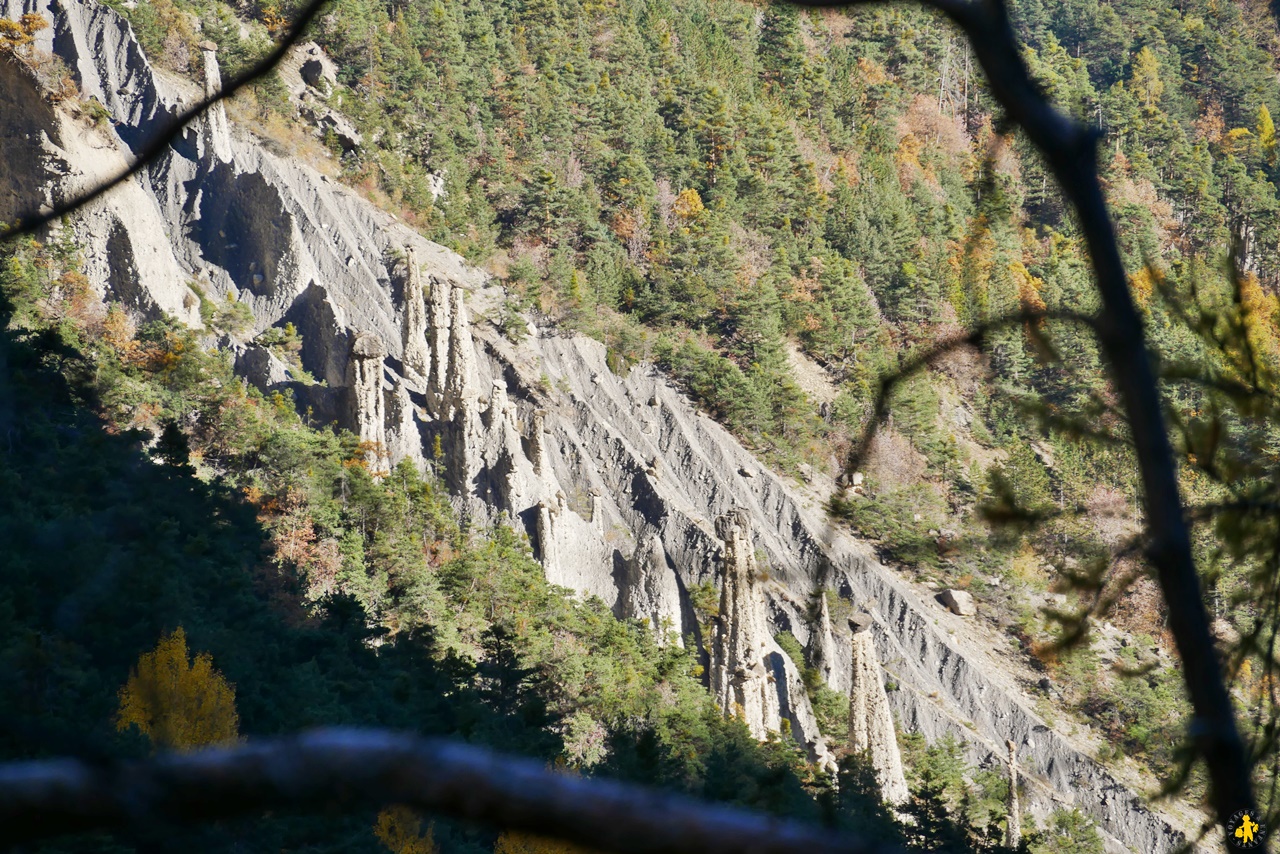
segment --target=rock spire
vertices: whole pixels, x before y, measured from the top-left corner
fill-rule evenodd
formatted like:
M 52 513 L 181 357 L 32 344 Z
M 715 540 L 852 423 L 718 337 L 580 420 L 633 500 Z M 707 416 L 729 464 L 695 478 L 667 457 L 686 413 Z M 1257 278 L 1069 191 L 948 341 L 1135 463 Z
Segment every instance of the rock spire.
M 367 443 L 366 461 L 371 471 L 378 472 L 386 469 L 386 408 L 383 390 L 383 364 L 386 353 L 384 342 L 377 335 L 360 333 L 353 338 L 348 368 L 351 399 L 351 420 L 362 443 Z
M 405 369 L 425 381 L 429 377 L 430 363 L 430 349 L 427 342 L 428 327 L 421 270 L 413 248 L 406 248 L 406 261 L 408 272 L 405 287 L 402 332 Z
M 451 319 L 450 300 L 451 285 L 438 279 L 432 279 L 426 303 L 427 319 L 427 341 L 430 353 L 427 377 L 427 398 L 429 410 L 434 417 L 444 420 L 443 401 L 450 356 Z
M 228 163 L 232 160 L 230 131 L 223 104 L 219 102 L 207 110 L 203 116 L 208 153 L 221 162 Z M 205 98 L 213 98 L 221 89 L 220 72 L 217 59 L 217 45 L 210 41 L 202 41 L 199 46 L 202 54 L 204 78 Z
M 897 742 L 893 717 L 889 707 L 882 674 L 871 633 L 871 618 L 863 613 L 850 619 L 852 638 L 852 669 L 850 687 L 850 722 L 849 739 L 851 750 L 868 754 L 880 786 L 883 799 L 890 804 L 903 804 L 909 795 Z
M 451 421 L 458 417 L 464 422 L 476 412 L 477 392 L 475 386 L 476 365 L 474 348 L 465 303 L 465 290 L 454 285 L 450 290 L 449 303 L 448 353 L 443 380 L 442 420 Z
M 1011 849 L 1017 849 L 1021 842 L 1020 813 L 1020 807 L 1018 791 L 1019 779 L 1017 760 L 1017 749 L 1013 740 L 1007 742 L 1008 749 L 1009 781 L 1008 812 L 1006 832 L 1006 846 Z
M 818 611 L 816 622 L 810 643 L 809 657 L 811 665 L 818 669 L 825 683 L 833 689 L 837 688 L 835 677 L 836 675 L 837 656 L 826 590 L 819 590 Z
M 621 611 L 623 618 L 644 620 L 656 634 L 660 643 L 666 643 L 670 629 L 675 644 L 684 645 L 680 635 L 680 606 L 679 591 L 675 574 L 668 564 L 666 553 L 659 536 L 652 533 L 637 546 L 634 556 L 625 563 L 626 580 L 622 590 Z
M 724 544 L 723 581 L 720 610 L 713 630 L 710 677 L 712 693 L 726 714 L 743 718 L 754 736 L 761 739 L 780 728 L 780 704 L 774 678 L 767 663 L 770 638 L 765 620 L 764 603 L 756 587 L 757 568 L 748 514 L 743 509 L 735 509 L 716 520 L 716 532 Z

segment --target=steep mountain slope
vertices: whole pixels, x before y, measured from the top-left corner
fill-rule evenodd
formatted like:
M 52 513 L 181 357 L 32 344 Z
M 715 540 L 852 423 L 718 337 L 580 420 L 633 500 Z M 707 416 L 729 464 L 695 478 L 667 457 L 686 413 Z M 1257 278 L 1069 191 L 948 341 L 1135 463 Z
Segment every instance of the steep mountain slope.
M 710 646 L 688 591 L 721 578 L 727 540 L 753 544 L 758 571 L 734 610 L 761 609 L 752 635 L 724 648 L 750 648 L 751 657 L 711 662 L 731 674 L 746 664 L 756 689 L 769 688 L 775 698 L 746 709 L 759 735 L 783 722 L 817 762 L 828 758 L 799 670 L 771 635 L 785 629 L 813 650 L 823 645 L 835 688 L 847 690 L 853 664 L 849 632 L 810 619 L 812 598 L 830 588 L 871 616 L 878 658 L 899 684 L 888 696 L 902 726 L 933 739 L 953 732 L 976 763 L 998 763 L 1012 739 L 1029 785 L 1025 806 L 1041 820 L 1061 803 L 1073 804 L 1100 824 L 1113 850 L 1168 851 L 1181 840 L 1180 830 L 1042 721 L 990 657 L 965 638 L 955 621 L 876 561 L 872 550 L 829 525 L 820 509 L 826 483 L 798 487 L 775 475 L 649 365 L 615 374 L 600 343 L 531 326 L 518 344 L 482 318 L 500 313 L 504 295 L 455 255 L 429 242 L 355 194 L 233 132 L 219 110 L 197 124 L 141 178 L 95 204 L 72 224 L 92 284 L 146 314 L 162 311 L 199 326 L 201 299 L 233 299 L 252 309 L 252 333 L 292 322 L 303 336 L 302 366 L 321 383 L 295 380 L 276 356 L 244 335 L 223 338 L 248 379 L 270 390 L 288 389 L 315 420 L 346 425 L 368 441 L 371 465 L 383 466 L 405 457 L 440 466 L 460 505 L 477 518 L 507 516 L 525 526 L 549 579 Z M 45 107 L 31 84 L 15 76 L 2 91 L 31 127 L 5 139 L 1 160 L 32 165 L 29 139 L 40 139 L 45 193 L 63 195 L 120 165 L 179 104 L 199 94 L 153 71 L 116 13 L 88 2 L 48 7 L 7 0 L 0 14 L 40 11 L 56 23 L 43 45 L 73 68 L 82 93 L 107 106 L 111 130 Z M 11 181 L 5 189 L 29 199 L 32 186 Z

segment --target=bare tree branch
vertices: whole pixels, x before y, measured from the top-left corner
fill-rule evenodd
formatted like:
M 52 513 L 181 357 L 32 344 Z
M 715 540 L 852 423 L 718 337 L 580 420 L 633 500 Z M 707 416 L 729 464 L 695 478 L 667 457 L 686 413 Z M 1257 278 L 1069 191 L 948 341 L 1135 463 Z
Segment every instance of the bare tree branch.
M 0 227 L 0 241 L 12 237 L 33 234 L 45 225 L 71 213 L 103 195 L 146 168 L 148 164 L 161 155 L 189 123 L 202 115 L 213 106 L 234 95 L 241 89 L 271 72 L 290 48 L 298 42 L 327 0 L 311 0 L 273 50 L 245 71 L 226 82 L 218 92 L 176 116 L 169 125 L 152 139 L 131 165 L 114 176 L 77 195 L 44 211 L 35 210 L 22 215 L 11 225 Z
M 553 836 L 621 854 L 862 854 L 894 854 L 898 849 L 730 807 L 706 804 L 639 786 L 551 771 L 535 761 L 502 756 L 478 747 L 377 730 L 325 729 L 279 739 L 261 739 L 237 746 L 163 755 L 113 768 L 66 759 L 0 765 L 0 837 L 14 843 L 82 831 L 126 829 L 140 817 L 169 822 L 205 821 L 255 815 L 278 809 L 326 810 L 400 803 L 443 816 Z
M 1141 477 L 1149 536 L 1146 553 L 1157 573 L 1194 713 L 1190 735 L 1210 774 L 1212 807 L 1223 826 L 1236 810 L 1255 808 L 1250 765 L 1216 653 L 1192 551 L 1171 444 L 1168 437 L 1157 380 L 1146 347 L 1144 324 L 1134 305 L 1098 174 L 1096 144 L 1100 134 L 1056 111 L 1033 80 L 1024 61 L 1003 0 L 924 0 L 925 4 L 945 14 L 965 32 L 984 71 L 992 94 L 1013 121 L 1020 125 L 1044 157 L 1073 208 L 1086 241 L 1103 307 L 1095 329 L 1132 432 Z M 810 6 L 851 6 L 880 0 L 801 0 Z

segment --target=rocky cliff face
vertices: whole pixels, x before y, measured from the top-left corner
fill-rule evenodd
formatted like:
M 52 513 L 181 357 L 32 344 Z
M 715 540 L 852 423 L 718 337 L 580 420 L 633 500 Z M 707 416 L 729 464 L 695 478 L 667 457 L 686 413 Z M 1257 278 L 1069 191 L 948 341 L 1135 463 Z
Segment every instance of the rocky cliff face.
M 953 732 L 978 764 L 1002 763 L 1007 739 L 1018 746 L 1024 810 L 1041 822 L 1058 805 L 1073 804 L 1099 824 L 1112 851 L 1171 852 L 1183 837 L 1175 826 L 1038 717 L 1028 699 L 979 642 L 967 639 L 962 618 L 948 614 L 876 562 L 870 549 L 829 526 L 820 507 L 830 483 L 797 484 L 779 479 L 648 365 L 614 375 L 598 342 L 541 329 L 515 344 L 484 319 L 503 295 L 455 255 L 423 239 L 352 193 L 297 162 L 278 158 L 216 116 L 195 123 L 146 173 L 84 210 L 70 226 L 86 255 L 86 272 L 101 291 L 147 316 L 165 312 L 199 327 L 199 289 L 215 300 L 232 294 L 254 311 L 250 336 L 226 339 L 246 377 L 267 389 L 292 390 L 300 406 L 360 433 L 376 460 L 436 463 L 463 511 L 481 519 L 507 519 L 526 531 L 551 581 L 603 599 L 618 611 L 713 646 L 716 692 L 741 707 L 758 736 L 787 722 L 790 733 L 820 762 L 827 756 L 797 667 L 773 642 L 774 632 L 792 631 L 835 688 L 883 697 L 902 728 L 934 739 Z M 40 11 L 56 24 L 41 46 L 64 57 L 86 97 L 96 97 L 111 112 L 113 128 L 100 130 L 44 105 L 30 83 L 1 66 L 0 218 L 40 199 L 57 198 L 120 168 L 164 121 L 200 92 L 155 73 L 114 11 L 83 0 L 0 0 L 0 16 Z M 302 365 L 320 384 L 293 381 L 270 353 L 247 343 L 252 335 L 290 321 L 303 334 Z M 858 638 L 824 618 L 811 622 L 809 602 L 831 588 L 871 619 Z M 721 585 L 725 622 L 703 640 L 688 598 L 689 587 L 708 581 Z M 872 660 L 891 675 L 899 689 L 885 694 Z M 750 569 L 758 553 L 767 563 L 767 577 Z

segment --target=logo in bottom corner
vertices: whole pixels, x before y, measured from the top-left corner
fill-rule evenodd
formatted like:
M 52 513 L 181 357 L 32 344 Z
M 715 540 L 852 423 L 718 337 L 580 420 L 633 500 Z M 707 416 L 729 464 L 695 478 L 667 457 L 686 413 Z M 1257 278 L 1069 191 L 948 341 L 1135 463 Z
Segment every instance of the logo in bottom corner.
M 1232 815 L 1226 826 L 1227 841 L 1230 846 L 1238 850 L 1251 850 L 1261 848 L 1266 834 L 1266 829 L 1265 825 L 1257 821 L 1255 816 L 1251 811 L 1241 810 Z

